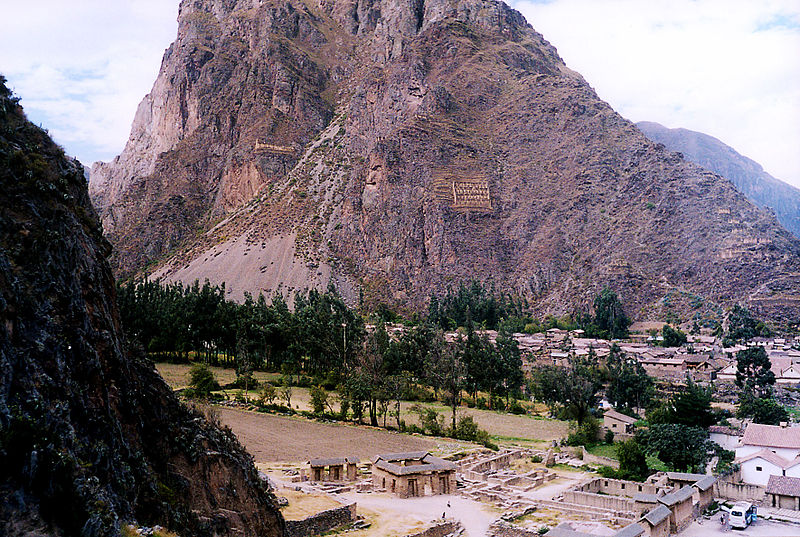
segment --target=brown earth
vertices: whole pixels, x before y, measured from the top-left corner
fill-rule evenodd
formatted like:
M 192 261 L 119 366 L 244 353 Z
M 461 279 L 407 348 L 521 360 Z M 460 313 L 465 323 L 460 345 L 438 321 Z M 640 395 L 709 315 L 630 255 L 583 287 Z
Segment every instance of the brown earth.
M 220 421 L 230 427 L 257 463 L 284 461 L 300 462 L 315 458 L 353 455 L 365 460 L 382 453 L 426 450 L 435 451 L 440 448 L 435 439 L 397 433 L 361 426 L 321 423 L 300 418 L 291 418 L 218 407 Z
M 197 0 L 181 4 L 178 37 L 165 55 L 154 89 L 142 102 L 126 149 L 111 163 L 94 165 L 91 176 L 93 196 L 115 250 L 113 258 L 119 275 L 128 276 L 152 269 L 168 280 L 225 282 L 235 297 L 333 285 L 355 302 L 360 295 L 367 306 L 385 301 L 404 309 L 420 309 L 430 295 L 465 280 L 493 281 L 498 288 L 529 299 L 540 313 L 563 314 L 588 307 L 597 291 L 607 284 L 620 294 L 631 315 L 638 318 L 721 316 L 723 307 L 744 300 L 760 315 L 783 321 L 800 321 L 800 242 L 778 224 L 774 216 L 750 203 L 731 183 L 650 141 L 631 123 L 612 110 L 519 13 L 497 0 L 430 0 L 407 3 L 390 0 L 266 0 L 256 7 L 249 1 Z

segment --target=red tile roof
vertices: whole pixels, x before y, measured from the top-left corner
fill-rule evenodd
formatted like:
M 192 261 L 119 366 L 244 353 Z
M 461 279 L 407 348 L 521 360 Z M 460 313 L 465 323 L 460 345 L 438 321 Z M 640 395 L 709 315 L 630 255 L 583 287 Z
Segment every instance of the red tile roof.
M 742 445 L 750 445 L 763 446 L 775 448 L 791 448 L 800 449 L 800 427 L 784 427 L 751 423 L 747 426 L 742 441 Z
M 770 475 L 766 490 L 766 494 L 776 494 L 786 496 L 800 497 L 800 478 L 784 476 Z

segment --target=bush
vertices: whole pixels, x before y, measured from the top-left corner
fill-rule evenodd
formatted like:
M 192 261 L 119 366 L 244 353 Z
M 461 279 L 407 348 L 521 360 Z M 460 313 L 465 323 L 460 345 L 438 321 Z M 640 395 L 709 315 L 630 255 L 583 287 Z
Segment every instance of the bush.
M 537 454 L 538 455 L 533 455 L 531 458 L 531 462 L 535 463 L 539 463 L 543 462 L 543 458 L 542 456 Z
M 617 445 L 617 453 L 620 464 L 619 473 L 623 476 L 623 479 L 628 479 L 636 481 L 644 481 L 647 477 L 649 473 L 645 454 L 635 439 L 628 440 Z
M 310 390 L 311 401 L 314 415 L 320 415 L 324 414 L 325 408 L 327 401 L 328 395 L 324 388 L 320 386 L 313 386 Z
M 592 446 L 596 444 L 598 440 L 600 427 L 598 420 L 592 417 L 587 417 L 581 425 L 576 427 L 574 431 L 568 435 L 566 443 L 571 446 Z
M 422 433 L 437 436 L 442 436 L 444 431 L 443 422 L 444 424 L 444 417 L 435 410 L 431 408 L 424 407 L 420 405 L 416 405 L 411 409 L 418 414 Z
M 259 402 L 260 405 L 272 405 L 277 397 L 277 390 L 273 385 L 269 383 L 265 383 L 262 388 L 260 397 Z
M 515 399 L 511 401 L 508 411 L 513 414 L 522 415 L 528 414 L 526 408 L 517 400 Z
M 456 439 L 468 441 L 475 441 L 477 437 L 479 429 L 477 424 L 471 416 L 463 416 L 457 421 L 456 430 L 452 432 L 451 436 Z
M 612 444 L 614 440 L 614 435 L 613 431 L 609 430 L 606 430 L 604 437 L 604 442 L 607 444 Z
M 199 363 L 191 367 L 190 374 L 190 379 L 189 383 L 192 395 L 196 397 L 201 397 L 208 398 L 211 394 L 211 392 L 220 389 L 220 387 L 212 371 L 205 364 Z

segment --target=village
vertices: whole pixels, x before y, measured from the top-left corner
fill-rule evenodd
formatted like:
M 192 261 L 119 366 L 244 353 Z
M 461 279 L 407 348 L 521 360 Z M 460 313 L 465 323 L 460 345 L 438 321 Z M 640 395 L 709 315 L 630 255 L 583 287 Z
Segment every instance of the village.
M 585 337 L 583 330 L 566 330 L 552 328 L 542 333 L 532 334 L 516 333 L 512 334 L 521 352 L 524 372 L 529 375 L 535 367 L 543 365 L 560 365 L 567 366 L 570 356 L 585 356 L 592 352 L 599 358 L 607 357 L 614 343 L 629 357 L 634 357 L 641 363 L 648 375 L 657 380 L 680 382 L 688 378 L 698 382 L 719 381 L 734 381 L 736 373 L 736 353 L 749 347 L 758 346 L 764 348 L 772 364 L 772 370 L 779 385 L 800 384 L 800 338 L 784 337 L 756 337 L 745 343 L 724 347 L 722 338 L 707 334 L 686 334 L 687 342 L 679 347 L 663 347 L 663 336 L 657 334 L 665 323 L 634 323 L 630 329 L 629 339 L 619 341 L 612 341 Z M 492 342 L 496 340 L 497 332 L 492 330 L 478 331 Z M 457 336 L 456 331 L 445 335 L 453 341 Z M 395 326 L 394 331 L 402 331 L 403 327 Z
M 428 537 L 459 535 L 506 537 L 552 536 L 557 537 L 663 537 L 671 535 L 700 536 L 726 533 L 736 526 L 736 513 L 741 513 L 747 535 L 800 535 L 800 428 L 787 423 L 767 425 L 731 418 L 730 425 L 709 426 L 710 440 L 736 455 L 731 467 L 716 472 L 716 457 L 708 464 L 706 473 L 656 471 L 641 481 L 606 478 L 597 471 L 604 466 L 618 467 L 619 462 L 555 441 L 543 448 L 502 445 L 499 451 L 478 448 L 454 449 L 452 445 L 436 451 L 382 452 L 363 459 L 343 452 L 340 456 L 259 465 L 283 507 L 289 536 L 311 536 L 329 532 L 358 536 L 385 535 Z M 662 347 L 659 334 L 633 326 L 629 340 L 620 341 L 586 338 L 581 330 L 568 331 L 554 328 L 538 334 L 513 334 L 521 351 L 525 374 L 542 365 L 568 366 L 570 358 L 594 353 L 601 360 L 615 345 L 629 357 L 635 357 L 655 381 L 676 386 L 689 380 L 705 385 L 714 384 L 723 396 L 736 377 L 736 352 L 750 347 L 761 346 L 769 356 L 778 387 L 791 388 L 800 381 L 800 353 L 793 338 L 755 338 L 743 344 L 727 347 L 713 334 L 689 335 L 681 347 Z M 635 436 L 638 419 L 614 410 L 603 401 L 602 431 L 621 441 Z M 493 342 L 498 333 L 486 329 L 478 333 Z M 403 326 L 386 326 L 390 335 L 397 337 Z M 459 336 L 454 332 L 444 336 L 454 340 Z
M 800 477 L 800 436 L 800 428 L 785 430 L 751 425 L 737 442 L 743 465 L 722 476 L 675 472 L 655 472 L 642 482 L 605 478 L 595 473 L 597 466 L 606 462 L 575 450 L 555 448 L 544 451 L 531 449 L 469 450 L 438 457 L 426 451 L 381 454 L 368 461 L 349 456 L 310 460 L 299 464 L 281 464 L 265 467 L 263 475 L 277 495 L 287 520 L 287 535 L 299 537 L 334 533 L 358 536 L 389 535 L 416 537 L 441 537 L 452 535 L 503 537 L 529 537 L 544 535 L 559 537 L 666 537 L 672 535 L 698 536 L 727 533 L 733 525 L 737 507 L 756 514 L 746 533 L 750 535 L 800 535 Z M 749 484 L 753 472 L 763 474 L 762 484 Z M 783 469 L 778 462 L 791 458 L 795 464 Z M 782 455 L 775 455 L 772 450 L 781 450 Z

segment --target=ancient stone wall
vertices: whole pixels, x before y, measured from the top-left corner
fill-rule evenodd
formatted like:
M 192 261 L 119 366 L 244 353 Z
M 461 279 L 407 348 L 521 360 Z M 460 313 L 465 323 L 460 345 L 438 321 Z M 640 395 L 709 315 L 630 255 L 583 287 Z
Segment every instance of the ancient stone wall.
M 563 495 L 564 502 L 590 506 L 615 511 L 634 511 L 635 505 L 633 499 L 617 496 L 576 491 L 566 491 Z
M 456 534 L 462 529 L 460 522 L 456 521 L 447 521 L 445 522 L 438 523 L 430 528 L 420 532 L 408 535 L 405 537 L 445 537 Z
M 502 521 L 496 521 L 489 528 L 488 537 L 537 537 L 539 536 L 538 532 L 516 527 Z
M 647 483 L 641 483 L 632 481 L 600 478 L 596 478 L 576 488 L 576 490 L 581 492 L 600 493 L 617 496 L 625 496 L 631 498 L 636 494 L 640 493 L 651 494 L 658 494 L 659 487 L 655 485 Z
M 329 530 L 356 520 L 356 503 L 352 503 L 344 506 L 321 512 L 301 520 L 286 520 L 286 537 L 309 537 L 321 534 Z
M 743 483 L 737 483 L 726 481 L 718 481 L 714 486 L 714 490 L 715 496 L 735 500 L 744 500 L 756 503 L 760 503 L 764 501 L 765 497 L 765 487 Z

